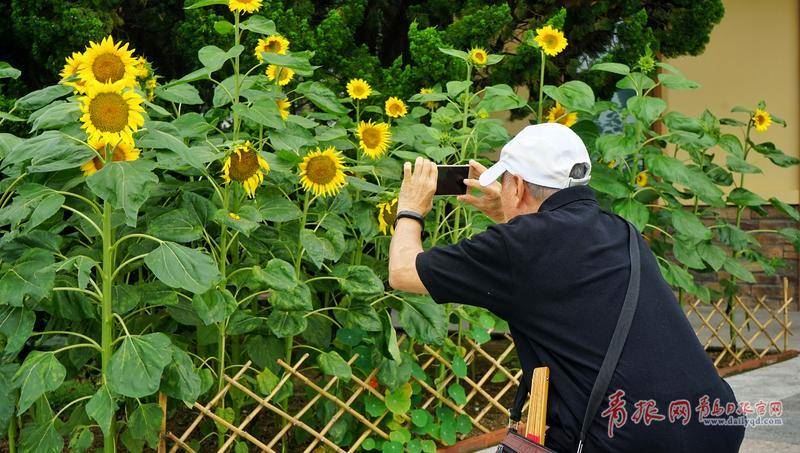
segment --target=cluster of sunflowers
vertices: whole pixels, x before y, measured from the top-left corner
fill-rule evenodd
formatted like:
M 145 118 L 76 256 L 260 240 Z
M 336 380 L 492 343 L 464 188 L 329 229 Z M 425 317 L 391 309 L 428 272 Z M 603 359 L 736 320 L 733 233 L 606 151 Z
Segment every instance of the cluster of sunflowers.
M 82 129 L 87 133 L 88 145 L 97 155 L 81 167 L 86 176 L 90 176 L 102 168 L 107 161 L 132 161 L 138 159 L 140 154 L 134 143 L 133 135 L 144 123 L 142 103 L 144 99 L 141 93 L 142 88 L 152 98 L 157 82 L 150 65 L 144 57 L 134 57 L 134 51 L 126 44 L 116 43 L 110 36 L 97 43 L 91 41 L 83 53 L 76 52 L 66 59 L 66 63 L 60 75 L 62 84 L 72 87 L 76 95 L 80 95 Z

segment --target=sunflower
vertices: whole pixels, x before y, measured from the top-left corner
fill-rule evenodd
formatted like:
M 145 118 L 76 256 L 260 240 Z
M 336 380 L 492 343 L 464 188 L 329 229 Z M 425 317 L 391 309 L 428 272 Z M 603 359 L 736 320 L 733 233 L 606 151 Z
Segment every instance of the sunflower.
M 266 74 L 269 80 L 274 81 L 280 86 L 284 86 L 288 84 L 293 78 L 295 73 L 292 69 L 270 64 L 266 70 Z
M 564 125 L 570 127 L 577 122 L 577 113 L 573 112 L 568 112 L 559 102 L 555 102 L 557 103 L 548 111 L 547 118 L 547 122 L 552 123 L 559 123 Z
M 101 139 L 95 138 L 90 138 L 87 143 L 101 155 L 107 155 L 106 145 L 111 153 L 111 161 L 115 162 L 126 161 L 134 161 L 138 159 L 140 155 L 140 151 L 131 144 L 122 141 L 118 142 L 111 150 L 113 143 L 109 143 Z M 86 177 L 90 176 L 103 168 L 105 162 L 100 156 L 96 155 L 95 157 L 82 165 L 81 169 Z
M 647 173 L 646 171 L 642 171 L 637 174 L 636 179 L 635 181 L 637 186 L 641 187 L 645 187 L 646 186 L 648 182 L 648 178 Z
M 126 90 L 117 84 L 107 85 L 96 84 L 87 88 L 87 94 L 80 99 L 82 115 L 80 119 L 83 124 L 82 127 L 90 138 L 99 138 L 108 143 L 118 143 L 122 141 L 133 143 L 132 134 L 144 124 L 143 111 L 141 105 L 143 101 L 142 97 L 132 90 Z
M 342 155 L 333 147 L 329 147 L 322 151 L 318 148 L 314 151 L 308 153 L 299 165 L 300 173 L 300 181 L 304 190 L 313 192 L 315 196 L 323 196 L 336 195 L 346 183 Z
M 556 29 L 549 25 L 544 25 L 546 26 L 536 29 L 536 34 L 535 41 L 546 55 L 551 56 L 556 56 L 566 48 L 568 42 L 564 35 L 560 30 Z
M 64 67 L 60 73 L 61 83 L 72 88 L 79 93 L 85 93 L 85 82 L 79 79 L 78 76 L 79 72 L 83 65 L 84 55 L 78 52 L 73 52 L 71 56 L 66 57 Z
M 272 35 L 265 38 L 259 39 L 254 51 L 255 55 L 259 62 L 263 62 L 262 53 L 274 53 L 284 55 L 287 53 L 290 42 L 286 38 L 281 35 Z
M 393 200 L 386 202 L 382 202 L 377 205 L 378 215 L 379 231 L 385 235 L 389 232 L 394 235 L 394 223 L 396 218 L 398 198 L 394 198 Z
M 766 111 L 762 109 L 757 109 L 754 113 L 752 118 L 753 124 L 757 132 L 765 132 L 769 128 L 772 123 L 772 119 L 770 114 Z
M 233 180 L 241 183 L 245 191 L 251 198 L 255 197 L 255 191 L 259 185 L 263 182 L 264 174 L 269 172 L 270 168 L 267 162 L 262 158 L 249 141 L 247 141 L 234 147 L 223 164 L 222 173 L 222 178 L 225 183 L 229 183 Z
M 486 64 L 488 60 L 488 55 L 485 49 L 478 47 L 469 50 L 469 58 L 472 63 L 477 66 L 482 66 Z
M 147 95 L 147 100 L 151 102 L 154 100 L 155 94 L 155 90 L 158 86 L 156 78 L 153 77 L 148 79 L 145 83 L 145 87 Z
M 244 13 L 242 12 L 251 13 L 256 12 L 261 6 L 263 0 L 229 0 L 229 4 L 228 4 L 230 11 L 235 12 Z
M 285 120 L 287 119 L 290 113 L 289 111 L 291 104 L 287 97 L 283 99 L 278 99 L 275 101 L 277 105 L 279 113 L 282 119 Z
M 99 43 L 91 42 L 84 54 L 84 61 L 79 73 L 80 77 L 87 85 L 98 84 L 118 84 L 124 87 L 133 87 L 139 72 L 137 61 L 133 56 L 133 51 L 128 49 L 128 44 L 115 43 L 112 37 L 108 36 Z
M 424 103 L 425 107 L 429 109 L 430 110 L 432 110 L 436 108 L 438 104 L 433 101 L 429 101 Z M 421 88 L 419 92 L 420 95 L 433 94 L 434 90 L 431 88 Z
M 358 126 L 357 133 L 359 140 L 360 146 L 366 155 L 372 159 L 376 159 L 383 155 L 387 150 L 390 143 L 391 133 L 389 129 L 389 124 L 382 122 L 377 123 L 361 121 Z
M 346 84 L 347 93 L 352 99 L 361 100 L 368 98 L 371 94 L 372 90 L 371 86 L 363 79 L 356 78 L 351 80 Z
M 146 79 L 150 74 L 150 64 L 145 57 L 141 57 L 136 58 L 135 70 L 136 72 L 136 77 L 142 79 Z
M 385 103 L 385 111 L 388 116 L 392 118 L 399 118 L 405 116 L 407 113 L 407 109 L 406 105 L 403 101 L 396 97 L 390 97 Z

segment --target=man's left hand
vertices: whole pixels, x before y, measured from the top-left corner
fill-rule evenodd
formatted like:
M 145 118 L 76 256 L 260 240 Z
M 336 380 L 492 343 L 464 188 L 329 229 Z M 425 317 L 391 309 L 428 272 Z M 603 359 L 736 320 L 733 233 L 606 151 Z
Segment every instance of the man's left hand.
M 398 199 L 397 212 L 408 210 L 416 212 L 424 217 L 432 208 L 433 197 L 436 191 L 438 170 L 435 163 L 418 156 L 415 163 L 413 173 L 410 161 L 404 164 L 404 175 Z

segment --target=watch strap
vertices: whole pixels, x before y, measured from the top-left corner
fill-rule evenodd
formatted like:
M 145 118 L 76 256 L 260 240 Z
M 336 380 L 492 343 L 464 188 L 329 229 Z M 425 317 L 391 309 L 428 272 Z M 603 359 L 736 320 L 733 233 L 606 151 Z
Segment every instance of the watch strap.
M 398 212 L 395 219 L 394 226 L 396 228 L 398 221 L 403 218 L 407 218 L 415 220 L 420 224 L 422 231 L 424 231 L 424 218 L 421 214 L 414 211 L 408 210 L 403 210 Z

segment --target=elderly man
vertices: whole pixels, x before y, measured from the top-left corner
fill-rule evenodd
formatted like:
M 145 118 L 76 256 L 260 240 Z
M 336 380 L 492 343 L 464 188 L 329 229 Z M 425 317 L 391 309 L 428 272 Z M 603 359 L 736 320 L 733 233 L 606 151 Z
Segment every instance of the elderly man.
M 423 250 L 421 235 L 436 187 L 437 166 L 420 158 L 413 167 L 406 162 L 398 204 L 398 218 L 390 249 L 389 282 L 394 289 L 420 294 L 430 294 L 437 303 L 460 303 L 486 308 L 509 323 L 528 387 L 534 367 L 550 367 L 550 391 L 547 420 L 546 446 L 557 451 L 574 452 L 581 446 L 584 452 L 737 452 L 744 432 L 732 389 L 718 376 L 646 244 L 623 219 L 601 210 L 589 186 L 590 160 L 583 142 L 572 130 L 559 124 L 551 123 L 526 127 L 503 148 L 498 162 L 488 170 L 473 160 L 466 185 L 481 193 L 460 195 L 459 200 L 473 205 L 498 223 L 486 231 L 454 245 Z M 597 401 L 592 412 L 589 399 L 599 375 L 605 375 L 606 391 L 594 391 Z M 616 366 L 603 364 L 607 354 L 612 355 L 612 336 L 618 344 Z

